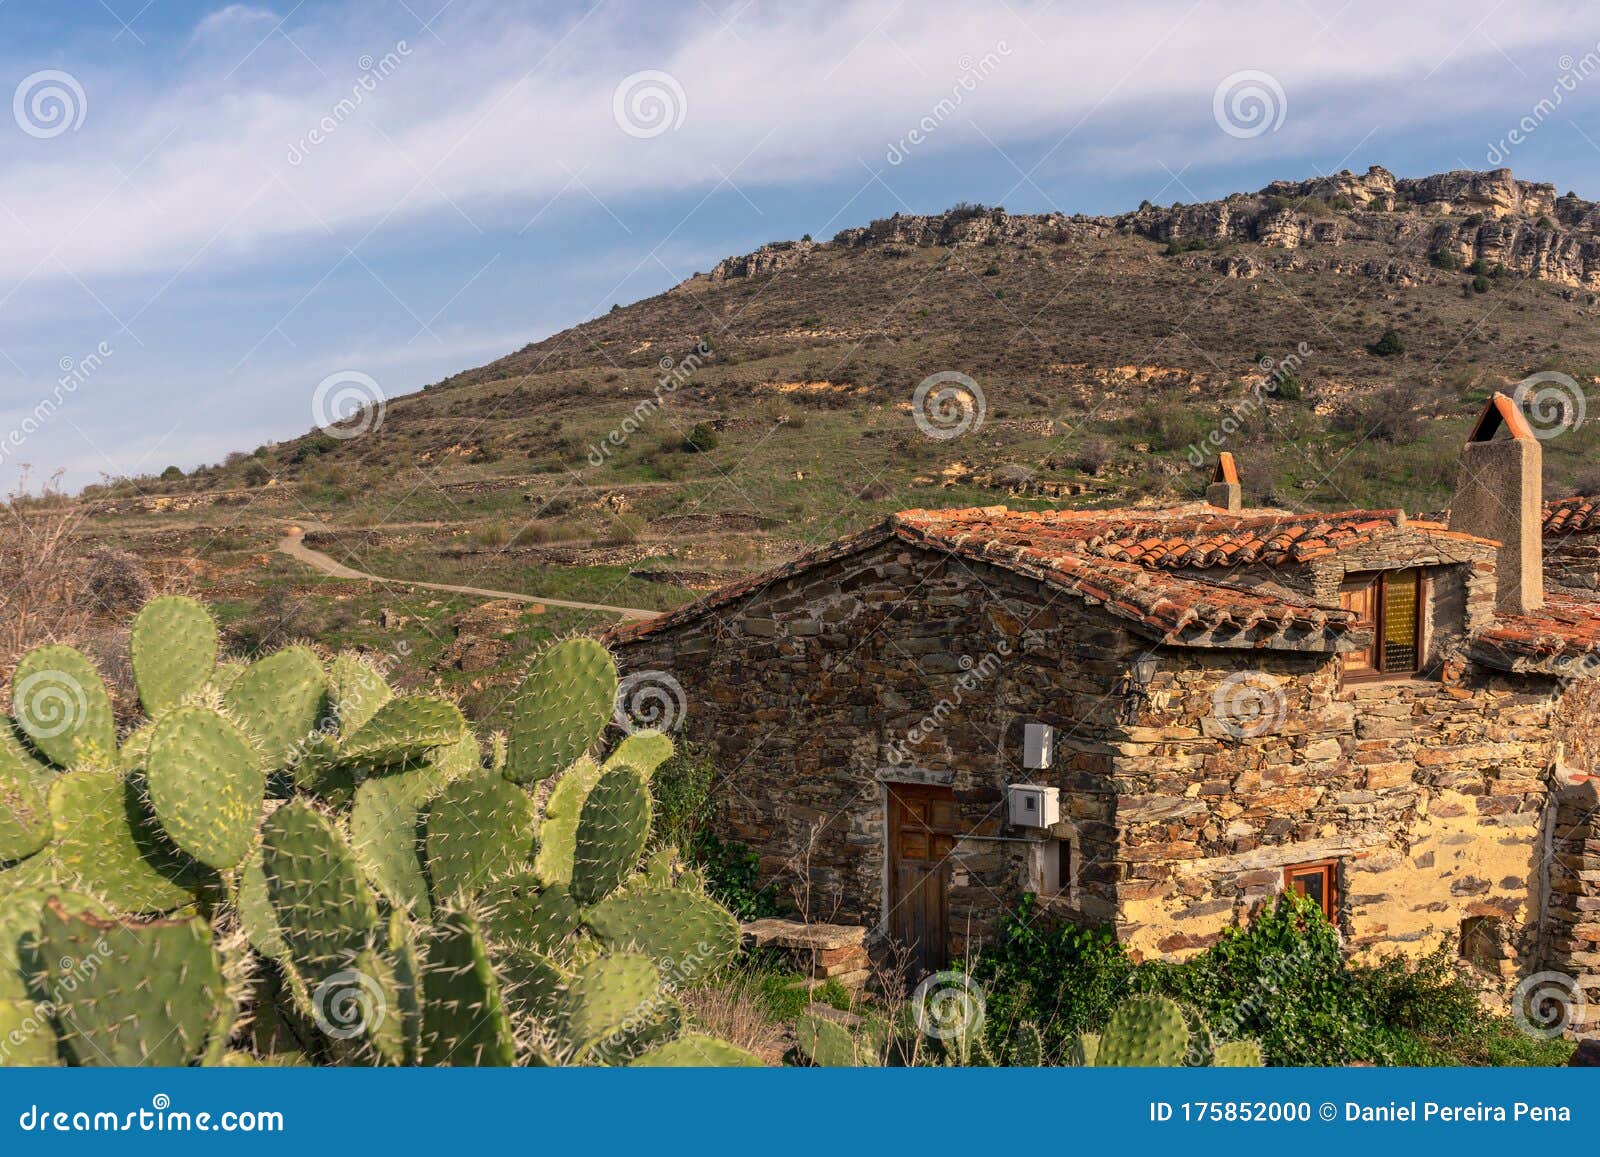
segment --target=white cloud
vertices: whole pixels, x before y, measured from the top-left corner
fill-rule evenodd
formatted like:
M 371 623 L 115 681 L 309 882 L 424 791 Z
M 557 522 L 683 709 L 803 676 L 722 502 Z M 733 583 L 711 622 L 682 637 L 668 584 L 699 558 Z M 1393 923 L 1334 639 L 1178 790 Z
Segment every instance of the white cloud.
M 10 150 L 0 182 L 0 278 L 164 271 L 273 253 L 283 242 L 325 243 L 443 211 L 518 226 L 550 197 L 581 184 L 603 199 L 708 188 L 726 172 L 754 188 L 860 171 L 861 160 L 885 171 L 884 152 L 951 92 L 966 63 L 1006 46 L 1003 58 L 921 148 L 944 149 L 985 139 L 1058 138 L 1080 125 L 1063 147 L 1117 158 L 1132 124 L 1162 127 L 1193 154 L 1237 155 L 1241 142 L 1209 133 L 1212 91 L 1224 75 L 1245 68 L 1272 72 L 1290 103 L 1282 132 L 1243 144 L 1291 151 L 1334 123 L 1358 140 L 1351 113 L 1387 127 L 1436 120 L 1501 97 L 1474 80 L 1475 69 L 1510 70 L 1502 54 L 1523 55 L 1572 19 L 1568 6 L 1541 0 L 1504 12 L 1490 0 L 1288 6 L 1258 0 L 1106 6 L 955 3 L 948 0 L 901 6 L 882 0 L 749 8 L 725 28 L 709 9 L 690 6 L 669 22 L 649 9 L 599 10 L 553 27 L 510 17 L 499 7 L 458 0 L 430 31 L 345 17 L 272 31 L 279 18 L 262 8 L 235 4 L 205 18 L 195 36 L 213 50 L 186 55 L 154 89 L 116 75 L 85 78 L 94 115 L 81 133 Z M 646 140 L 626 134 L 613 121 L 613 92 L 625 75 L 658 68 L 679 81 L 687 104 L 681 127 Z M 1596 38 L 1570 33 L 1559 47 L 1584 52 Z M 391 75 L 361 87 L 388 53 Z M 1348 104 L 1321 99 L 1343 91 Z M 1548 83 L 1530 74 L 1530 92 Z

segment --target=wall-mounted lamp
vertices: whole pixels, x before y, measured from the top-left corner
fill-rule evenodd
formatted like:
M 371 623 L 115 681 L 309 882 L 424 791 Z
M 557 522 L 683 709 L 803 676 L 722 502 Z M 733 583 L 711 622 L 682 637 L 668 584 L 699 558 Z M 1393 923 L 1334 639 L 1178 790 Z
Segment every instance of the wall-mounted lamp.
M 1141 708 L 1150 702 L 1149 688 L 1159 668 L 1159 658 L 1153 653 L 1147 653 L 1136 658 L 1118 683 L 1117 692 L 1121 697 L 1119 720 L 1127 726 L 1137 722 Z

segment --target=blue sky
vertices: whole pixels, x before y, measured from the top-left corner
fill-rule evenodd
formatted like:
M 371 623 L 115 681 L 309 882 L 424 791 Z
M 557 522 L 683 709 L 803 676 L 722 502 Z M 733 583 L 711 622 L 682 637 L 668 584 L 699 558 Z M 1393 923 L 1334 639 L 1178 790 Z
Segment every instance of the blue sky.
M 198 463 L 311 428 L 317 383 L 344 370 L 369 375 L 390 398 L 648 294 L 767 240 L 831 233 L 897 211 L 936 211 L 964 198 L 1024 211 L 1113 212 L 1149 199 L 1196 201 L 1286 178 L 1382 163 L 1402 176 L 1501 164 L 1600 200 L 1600 12 L 1591 5 L 1483 0 L 1374 2 L 901 2 L 482 3 L 470 0 L 210 4 L 136 0 L 0 1 L 0 486 L 63 469 L 68 485 Z M 1220 121 L 1216 95 L 1252 85 L 1266 97 L 1267 122 Z M 88 367 L 66 390 L 61 367 Z

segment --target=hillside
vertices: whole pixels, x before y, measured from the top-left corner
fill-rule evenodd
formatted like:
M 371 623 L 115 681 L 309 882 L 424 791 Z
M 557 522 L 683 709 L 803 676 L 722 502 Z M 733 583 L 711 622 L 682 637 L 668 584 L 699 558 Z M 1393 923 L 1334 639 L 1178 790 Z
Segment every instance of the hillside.
M 1560 370 L 1589 385 L 1600 372 L 1600 206 L 1500 171 L 1398 179 L 1378 167 L 1192 205 L 1145 206 L 1118 216 L 1015 215 L 981 205 L 880 220 L 821 241 L 782 241 L 730 258 L 668 290 L 389 403 L 377 428 L 348 439 L 319 431 L 177 478 L 131 480 L 91 490 L 97 533 L 148 555 L 197 557 L 245 594 L 263 557 L 277 577 L 305 575 L 271 550 L 287 522 L 317 523 L 305 542 L 367 572 L 638 607 L 661 607 L 905 507 L 990 503 L 1152 504 L 1199 496 L 1205 480 L 1191 447 L 1224 429 L 1252 500 L 1301 508 L 1446 504 L 1465 427 L 1488 393 L 1537 370 Z M 949 370 L 968 376 L 984 394 L 983 421 L 955 438 L 927 437 L 911 409 L 918 383 Z M 1545 443 L 1550 495 L 1600 488 L 1592 422 Z

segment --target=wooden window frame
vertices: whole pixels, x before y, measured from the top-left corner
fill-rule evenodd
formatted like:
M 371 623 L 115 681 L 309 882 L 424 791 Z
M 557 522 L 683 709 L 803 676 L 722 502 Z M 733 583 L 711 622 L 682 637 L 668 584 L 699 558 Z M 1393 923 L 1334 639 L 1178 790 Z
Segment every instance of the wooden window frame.
M 1286 866 L 1283 870 L 1283 886 L 1285 893 L 1294 891 L 1293 881 L 1295 877 L 1321 873 L 1324 881 L 1322 910 L 1332 924 L 1337 925 L 1341 898 L 1339 883 L 1339 860 L 1329 859 Z
M 1341 677 L 1344 683 L 1365 683 L 1422 678 L 1424 673 L 1427 641 L 1425 636 L 1426 610 L 1431 589 L 1429 569 L 1416 566 L 1384 570 L 1346 573 L 1341 583 L 1341 596 L 1346 587 L 1358 584 L 1371 586 L 1374 592 L 1373 639 L 1371 650 L 1372 666 L 1366 669 L 1352 670 L 1341 660 Z M 1387 587 L 1389 576 L 1413 571 L 1417 573 L 1416 621 L 1414 625 L 1415 650 L 1414 667 L 1399 671 L 1389 671 L 1383 640 L 1387 600 Z

